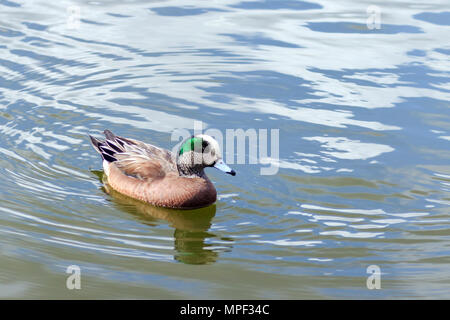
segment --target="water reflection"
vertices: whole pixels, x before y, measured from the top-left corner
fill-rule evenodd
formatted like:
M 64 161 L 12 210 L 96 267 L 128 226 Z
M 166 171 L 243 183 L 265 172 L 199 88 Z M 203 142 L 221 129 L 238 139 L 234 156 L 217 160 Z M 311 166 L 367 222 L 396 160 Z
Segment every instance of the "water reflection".
M 112 189 L 107 183 L 102 172 L 93 172 L 101 178 L 104 184 L 103 190 L 110 195 L 113 202 L 116 207 L 137 217 L 138 220 L 144 224 L 154 227 L 159 225 L 159 220 L 165 220 L 175 229 L 173 234 L 175 254 L 174 259 L 180 262 L 188 264 L 205 264 L 214 263 L 217 259 L 219 254 L 213 244 L 207 242 L 209 238 L 217 238 L 215 234 L 208 232 L 211 226 L 211 222 L 215 215 L 216 211 L 216 204 L 207 207 L 194 210 L 184 210 L 170 209 L 152 206 L 146 203 L 126 196 Z

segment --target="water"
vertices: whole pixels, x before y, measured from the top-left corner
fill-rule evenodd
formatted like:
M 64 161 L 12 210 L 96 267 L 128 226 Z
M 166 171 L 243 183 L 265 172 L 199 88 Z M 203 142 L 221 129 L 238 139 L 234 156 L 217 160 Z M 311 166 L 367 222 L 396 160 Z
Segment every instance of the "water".
M 0 0 L 0 264 L 0 298 L 237 298 L 290 299 L 313 298 L 450 298 L 450 111 L 450 65 L 449 10 L 447 1 L 397 3 L 376 1 L 245 1 L 138 1 L 66 2 Z M 101 160 L 89 144 L 87 133 L 96 135 L 107 128 L 119 134 L 172 149 L 171 133 L 178 128 L 192 129 L 194 120 L 202 120 L 206 128 L 227 129 L 280 129 L 279 172 L 275 175 L 259 175 L 263 165 L 233 164 L 237 177 L 226 176 L 213 169 L 207 172 L 218 190 L 219 199 L 214 206 L 192 212 L 168 211 L 148 206 L 108 191 L 102 181 Z M 81 290 L 66 289 L 67 269 L 71 264 L 81 267 Z M 381 8 L 381 29 L 368 30 L 366 8 L 374 3 Z M 381 270 L 381 290 L 367 290 L 368 265 L 377 265 Z M 77 6 L 81 12 L 77 23 Z

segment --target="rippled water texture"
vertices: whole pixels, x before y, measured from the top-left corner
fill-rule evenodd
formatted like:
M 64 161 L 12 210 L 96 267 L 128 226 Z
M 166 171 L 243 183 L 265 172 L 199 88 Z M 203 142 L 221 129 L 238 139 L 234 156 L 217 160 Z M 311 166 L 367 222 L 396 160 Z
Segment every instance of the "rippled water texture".
M 450 9 L 447 1 L 376 2 L 381 10 L 381 29 L 367 29 L 369 1 L 184 1 L 113 1 L 89 2 L 0 0 L 0 298 L 290 298 L 450 298 L 450 82 Z M 279 129 L 279 159 L 265 159 L 280 166 L 277 175 L 260 175 L 260 164 L 231 164 L 238 174 L 234 178 L 212 169 L 207 172 L 219 192 L 216 205 L 197 211 L 172 211 L 151 207 L 113 192 L 102 181 L 101 160 L 89 144 L 87 133 L 98 135 L 105 129 L 171 149 L 177 141 L 171 141 L 171 133 L 178 128 L 193 129 L 194 120 L 202 120 L 206 129 Z M 81 267 L 81 290 L 66 289 L 67 269 L 71 264 Z M 366 285 L 368 265 L 377 265 L 381 270 L 381 289 L 368 290 Z M 76 8 L 80 8 L 80 20 L 76 19 Z

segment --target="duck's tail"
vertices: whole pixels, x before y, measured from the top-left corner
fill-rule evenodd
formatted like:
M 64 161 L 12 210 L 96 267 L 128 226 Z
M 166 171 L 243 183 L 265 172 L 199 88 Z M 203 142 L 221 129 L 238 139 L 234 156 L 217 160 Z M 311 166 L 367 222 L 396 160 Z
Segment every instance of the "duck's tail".
M 122 138 L 115 136 L 112 132 L 108 130 L 104 130 L 104 132 L 106 139 L 103 141 L 96 138 L 90 135 L 91 142 L 95 150 L 101 155 L 104 161 L 111 162 L 117 161 L 116 154 L 125 152 L 124 143 L 125 145 L 126 141 L 122 141 Z

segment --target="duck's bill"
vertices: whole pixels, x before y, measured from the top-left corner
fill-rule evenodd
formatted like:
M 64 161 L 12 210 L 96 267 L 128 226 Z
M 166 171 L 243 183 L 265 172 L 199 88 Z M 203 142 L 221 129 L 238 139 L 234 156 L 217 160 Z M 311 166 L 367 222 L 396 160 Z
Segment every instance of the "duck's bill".
M 214 167 L 224 172 L 233 176 L 237 175 L 235 174 L 237 173 L 233 170 L 227 165 L 226 165 L 222 159 L 219 160 L 215 162 Z

